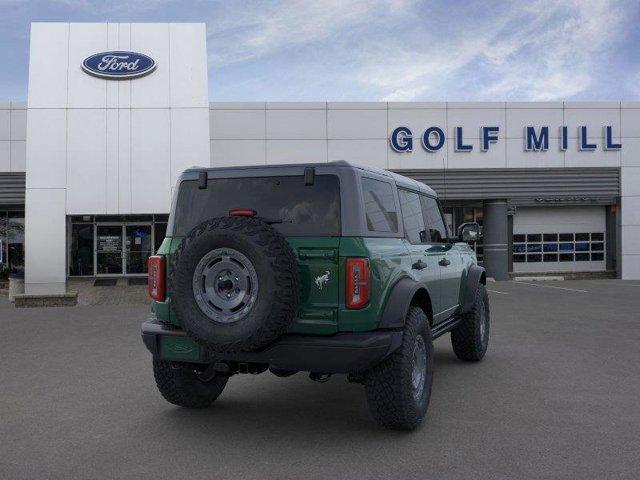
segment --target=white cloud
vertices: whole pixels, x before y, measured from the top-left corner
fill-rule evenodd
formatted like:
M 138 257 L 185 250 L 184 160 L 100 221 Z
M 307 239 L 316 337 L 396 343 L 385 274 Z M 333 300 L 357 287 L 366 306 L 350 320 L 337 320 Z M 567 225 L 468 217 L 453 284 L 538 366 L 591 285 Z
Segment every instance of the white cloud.
M 441 95 L 452 84 L 472 85 L 477 89 L 472 96 L 480 100 L 524 99 L 535 100 L 560 99 L 578 95 L 592 86 L 594 69 L 607 53 L 605 49 L 618 39 L 625 14 L 614 2 L 606 0 L 576 0 L 569 2 L 540 1 L 529 3 L 525 9 L 519 9 L 514 5 L 505 5 L 501 10 L 505 14 L 493 16 L 481 23 L 476 19 L 469 19 L 459 27 L 466 32 L 448 39 L 436 38 L 425 31 L 424 43 L 430 48 L 415 50 L 404 50 L 389 62 L 384 60 L 392 56 L 394 50 L 388 47 L 381 59 L 377 54 L 381 48 L 374 49 L 359 74 L 359 82 L 379 92 L 382 100 L 410 100 Z
M 393 17 L 401 13 L 408 0 L 355 0 L 347 2 L 340 0 L 325 0 L 320 2 L 299 0 L 295 1 L 260 3 L 244 8 L 226 9 L 215 14 L 215 18 L 209 22 L 208 27 L 211 52 L 210 59 L 214 65 L 219 66 L 263 57 L 272 53 L 324 40 L 330 40 L 332 36 L 349 29 L 365 26 L 389 16 Z

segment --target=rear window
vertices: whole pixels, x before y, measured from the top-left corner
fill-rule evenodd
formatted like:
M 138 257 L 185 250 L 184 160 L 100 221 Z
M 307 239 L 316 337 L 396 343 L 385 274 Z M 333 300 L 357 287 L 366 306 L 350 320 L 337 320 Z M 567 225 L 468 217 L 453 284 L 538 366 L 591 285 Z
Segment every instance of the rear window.
M 340 190 L 338 177 L 334 175 L 316 175 L 313 185 L 305 186 L 304 177 L 300 176 L 208 179 L 207 189 L 198 189 L 198 181 L 185 181 L 181 183 L 174 215 L 174 236 L 184 236 L 194 227 L 205 220 L 215 217 L 228 216 L 231 209 L 252 209 L 257 212 L 257 216 L 274 220 L 282 220 L 284 223 L 274 223 L 273 227 L 286 236 L 340 236 Z

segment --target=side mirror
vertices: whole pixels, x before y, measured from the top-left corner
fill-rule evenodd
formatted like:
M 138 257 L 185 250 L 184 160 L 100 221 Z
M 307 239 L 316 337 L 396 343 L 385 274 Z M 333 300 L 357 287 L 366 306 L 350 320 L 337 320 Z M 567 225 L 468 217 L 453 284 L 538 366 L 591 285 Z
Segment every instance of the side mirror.
M 469 243 L 473 243 L 477 242 L 480 238 L 480 227 L 478 223 L 474 222 L 468 222 L 460 225 L 457 230 L 457 236 L 460 241 Z

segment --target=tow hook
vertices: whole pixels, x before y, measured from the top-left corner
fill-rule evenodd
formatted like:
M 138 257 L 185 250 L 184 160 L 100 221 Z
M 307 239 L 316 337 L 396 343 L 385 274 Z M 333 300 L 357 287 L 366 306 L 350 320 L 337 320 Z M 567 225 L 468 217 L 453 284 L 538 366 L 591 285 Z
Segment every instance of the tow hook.
M 324 383 L 326 382 L 330 379 L 331 375 L 332 374 L 322 373 L 312 372 L 309 374 L 309 378 L 313 381 L 320 383 Z

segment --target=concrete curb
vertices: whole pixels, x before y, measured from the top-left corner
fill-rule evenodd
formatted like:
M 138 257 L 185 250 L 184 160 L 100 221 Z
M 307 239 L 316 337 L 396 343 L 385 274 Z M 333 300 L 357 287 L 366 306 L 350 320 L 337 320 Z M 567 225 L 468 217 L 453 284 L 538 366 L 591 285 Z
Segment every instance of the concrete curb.
M 18 308 L 43 307 L 50 307 L 73 306 L 77 305 L 78 292 L 73 291 L 62 294 L 39 295 L 27 294 L 15 294 L 15 307 Z

